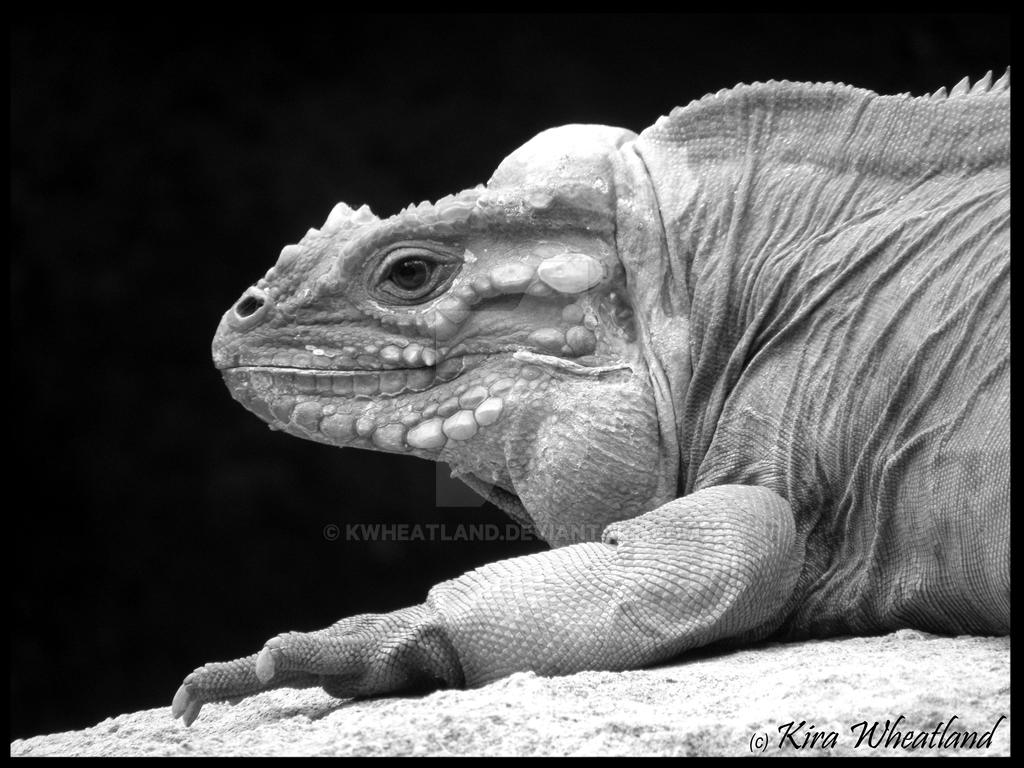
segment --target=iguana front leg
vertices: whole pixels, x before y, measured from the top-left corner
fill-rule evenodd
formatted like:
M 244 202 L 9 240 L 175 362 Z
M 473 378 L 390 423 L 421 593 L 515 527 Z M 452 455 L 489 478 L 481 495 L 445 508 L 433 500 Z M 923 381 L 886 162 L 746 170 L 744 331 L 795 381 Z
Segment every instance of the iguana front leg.
M 174 699 L 173 714 L 191 723 L 203 702 L 236 698 L 269 688 L 320 686 L 339 697 L 387 693 L 413 688 L 480 685 L 521 670 L 553 676 L 591 669 L 617 670 L 641 667 L 723 638 L 764 636 L 778 626 L 802 565 L 789 504 L 767 489 L 749 486 L 718 486 L 673 501 L 639 517 L 607 526 L 601 542 L 583 543 L 488 565 L 432 588 L 424 604 L 387 614 L 353 617 L 320 632 L 283 634 L 269 641 L 258 655 L 225 664 L 208 665 L 188 676 Z

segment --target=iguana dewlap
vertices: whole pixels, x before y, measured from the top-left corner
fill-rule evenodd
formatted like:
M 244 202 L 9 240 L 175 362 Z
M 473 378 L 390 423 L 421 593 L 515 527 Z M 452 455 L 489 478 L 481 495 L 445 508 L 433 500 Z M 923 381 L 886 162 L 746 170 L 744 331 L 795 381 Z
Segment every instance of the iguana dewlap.
M 519 670 L 554 675 L 589 669 L 621 670 L 656 663 L 707 643 L 883 632 L 906 626 L 944 633 L 1009 633 L 1010 95 L 1008 74 L 926 97 L 882 96 L 845 85 L 777 83 L 738 86 L 680 108 L 640 134 L 605 126 L 571 125 L 543 132 L 504 160 L 487 184 L 383 219 L 338 203 L 323 226 L 283 249 L 275 265 L 225 313 L 213 343 L 213 357 L 234 397 L 277 430 L 327 444 L 409 454 L 450 464 L 455 474 L 550 542 L 552 551 L 492 564 L 434 587 L 421 605 L 387 614 L 355 616 L 320 632 L 280 634 L 249 658 L 203 666 L 184 679 L 172 711 L 191 724 L 204 702 L 232 699 L 279 686 L 321 686 L 340 698 L 429 686 L 479 685 Z

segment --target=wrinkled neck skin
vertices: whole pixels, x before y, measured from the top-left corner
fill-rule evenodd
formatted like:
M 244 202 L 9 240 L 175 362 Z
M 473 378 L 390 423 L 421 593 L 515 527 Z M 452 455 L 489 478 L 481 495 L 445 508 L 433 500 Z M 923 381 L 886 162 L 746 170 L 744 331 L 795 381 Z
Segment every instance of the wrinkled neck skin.
M 616 339 L 610 361 L 599 367 L 582 366 L 560 358 L 521 353 L 514 356 L 542 372 L 543 381 L 515 402 L 515 424 L 504 434 L 502 466 L 497 470 L 491 453 L 451 459 L 454 474 L 515 517 L 532 525 L 544 539 L 557 546 L 584 540 L 596 540 L 606 524 L 637 516 L 677 497 L 679 490 L 679 419 L 689 377 L 687 294 L 683 285 L 673 283 L 657 201 L 647 171 L 629 141 L 616 152 L 608 155 L 604 185 L 612 192 L 614 226 L 602 244 L 604 252 L 616 263 L 614 280 L 602 289 L 579 297 L 578 305 L 600 322 L 595 330 L 600 340 Z M 500 489 L 511 486 L 525 510 Z
M 799 484 L 822 488 L 820 475 L 797 480 L 801 472 L 819 472 L 806 457 L 846 468 L 845 444 L 815 439 L 824 422 L 844 407 L 818 397 L 826 369 L 853 370 L 851 358 L 899 341 L 901 350 L 886 349 L 885 359 L 895 361 L 921 345 L 910 313 L 898 309 L 935 280 L 941 255 L 955 252 L 960 224 L 938 235 L 943 220 L 972 205 L 998 213 L 994 191 L 1009 190 L 1009 73 L 993 84 L 988 76 L 969 89 L 965 80 L 947 97 L 944 88 L 931 97 L 885 96 L 839 84 L 773 83 L 738 86 L 673 110 L 621 150 L 638 158 L 649 178 L 664 235 L 663 246 L 619 247 L 638 307 L 646 296 L 657 303 L 637 313 L 649 319 L 651 381 L 658 390 L 660 362 L 669 396 L 658 398 L 660 422 L 664 430 L 674 409 L 681 463 L 680 496 L 718 482 L 764 483 L 791 501 Z M 766 435 L 804 458 L 782 471 L 763 447 L 741 436 Z M 862 403 L 886 402 L 893 395 L 885 376 L 871 376 L 859 393 Z M 690 363 L 670 356 L 684 335 Z M 832 479 L 838 488 L 852 481 L 843 470 Z M 631 253 L 643 254 L 644 261 L 631 267 Z M 805 378 L 811 369 L 817 385 Z
M 633 141 L 621 147 L 619 159 L 622 179 L 617 183 L 616 246 L 626 277 L 630 299 L 638 328 L 639 350 L 656 412 L 661 460 L 667 480 L 671 475 L 672 495 L 665 501 L 683 494 L 681 482 L 685 471 L 680 464 L 683 448 L 687 443 L 683 430 L 682 414 L 691 379 L 690 321 L 691 303 L 687 275 L 669 248 L 660 205 L 648 170 Z

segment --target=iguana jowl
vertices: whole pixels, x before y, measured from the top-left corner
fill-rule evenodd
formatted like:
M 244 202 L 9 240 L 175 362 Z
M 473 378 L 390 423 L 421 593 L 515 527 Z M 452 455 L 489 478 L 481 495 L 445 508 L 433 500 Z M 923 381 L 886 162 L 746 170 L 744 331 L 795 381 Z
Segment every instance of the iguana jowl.
M 343 697 L 434 685 L 478 685 L 524 669 L 543 674 L 640 667 L 712 642 L 881 632 L 905 626 L 950 633 L 1009 632 L 1009 480 L 1010 96 L 1008 74 L 921 98 L 885 96 L 838 84 L 770 83 L 736 87 L 675 110 L 639 135 L 605 126 L 572 125 L 543 132 L 504 160 L 486 185 L 382 219 L 339 203 L 321 229 L 284 248 L 276 264 L 222 317 L 212 352 L 234 397 L 272 426 L 317 442 L 410 454 L 449 463 L 458 476 L 550 541 L 553 551 L 495 563 L 434 587 L 421 605 L 387 614 L 355 616 L 320 632 L 280 634 L 249 658 L 203 666 L 184 679 L 171 711 L 191 724 L 204 702 L 233 699 L 278 686 L 318 686 Z M 593 531 L 587 542 L 564 532 Z

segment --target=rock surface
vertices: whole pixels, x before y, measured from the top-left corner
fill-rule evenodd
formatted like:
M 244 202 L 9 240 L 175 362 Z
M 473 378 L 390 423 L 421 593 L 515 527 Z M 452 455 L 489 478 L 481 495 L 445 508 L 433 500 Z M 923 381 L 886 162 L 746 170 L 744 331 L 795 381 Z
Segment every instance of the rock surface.
M 172 719 L 169 706 L 107 719 L 92 728 L 13 741 L 11 756 L 65 755 L 744 755 L 753 751 L 771 754 L 949 754 L 1010 755 L 1010 638 L 964 637 L 948 639 L 906 629 L 888 636 L 788 643 L 767 643 L 737 651 L 692 653 L 685 661 L 652 669 L 620 673 L 588 672 L 555 679 L 520 673 L 480 689 L 439 691 L 422 697 L 347 701 L 333 699 L 319 690 L 271 691 L 234 705 L 207 705 L 191 729 Z M 975 730 L 980 738 L 996 726 L 990 746 L 981 748 L 943 747 L 908 749 L 860 744 L 854 723 L 879 721 L 872 741 L 884 740 L 883 728 L 903 714 L 896 731 L 931 734 L 938 727 L 937 743 L 951 717 L 956 716 L 945 736 Z M 836 732 L 835 746 L 820 746 L 830 731 Z M 791 741 L 779 729 L 792 721 Z

